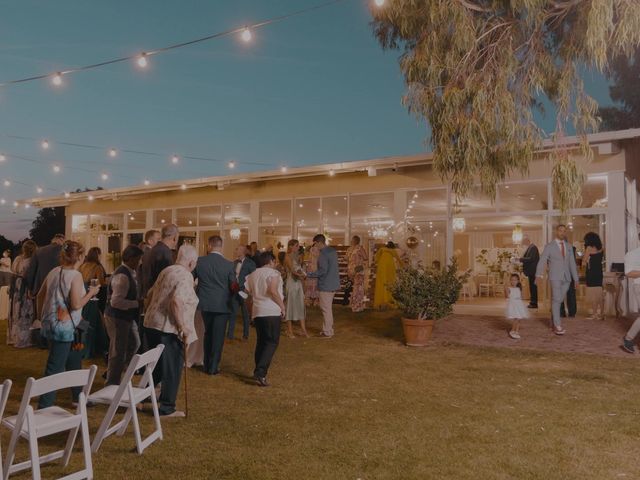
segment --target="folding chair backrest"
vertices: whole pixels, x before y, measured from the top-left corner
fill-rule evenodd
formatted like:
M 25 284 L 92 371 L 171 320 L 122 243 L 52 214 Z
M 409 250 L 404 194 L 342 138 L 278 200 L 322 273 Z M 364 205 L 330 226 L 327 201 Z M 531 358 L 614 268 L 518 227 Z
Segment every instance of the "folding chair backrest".
M 12 385 L 12 380 L 6 379 L 0 387 L 0 419 L 1 421 L 7 402 L 9 393 Z
M 77 370 L 68 371 L 44 377 L 37 380 L 29 378 L 26 385 L 31 381 L 29 392 L 31 398 L 51 392 L 74 387 L 86 387 L 91 385 L 97 369 L 96 365 L 92 365 L 89 369 Z
M 129 367 L 135 367 L 135 370 L 145 368 L 144 372 L 139 382 L 138 387 L 143 388 L 152 383 L 152 373 L 156 366 L 160 358 L 165 347 L 163 344 L 159 344 L 154 348 L 139 356 L 134 363 L 133 359 Z

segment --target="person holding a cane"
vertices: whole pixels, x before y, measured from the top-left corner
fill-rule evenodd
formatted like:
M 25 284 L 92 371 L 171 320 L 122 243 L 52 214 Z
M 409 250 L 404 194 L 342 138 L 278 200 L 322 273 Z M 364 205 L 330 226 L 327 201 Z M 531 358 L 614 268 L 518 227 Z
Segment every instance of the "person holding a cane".
M 192 273 L 197 261 L 197 251 L 192 245 L 184 244 L 179 249 L 176 264 L 163 269 L 148 296 L 149 301 L 145 316 L 144 325 L 148 335 L 150 349 L 162 343 L 165 348 L 153 375 L 155 384 L 161 384 L 159 403 L 159 412 L 162 417 L 186 417 L 185 412 L 176 410 L 176 402 L 185 360 L 185 346 L 197 339 L 194 326 L 194 314 L 199 301 L 194 289 L 194 281 Z

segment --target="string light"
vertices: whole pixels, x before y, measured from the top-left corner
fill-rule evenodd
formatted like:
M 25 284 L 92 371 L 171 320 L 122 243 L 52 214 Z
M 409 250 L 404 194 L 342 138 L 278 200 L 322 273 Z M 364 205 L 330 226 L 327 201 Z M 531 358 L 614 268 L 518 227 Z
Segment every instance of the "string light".
M 46 150 L 49 149 L 50 145 L 49 146 L 49 141 L 45 139 L 45 140 L 42 141 L 41 144 L 42 149 Z
M 64 192 L 64 197 L 66 198 L 70 198 L 70 196 L 71 196 L 69 192 Z
M 89 194 L 87 198 L 89 201 L 93 201 L 95 198 L 94 196 L 90 194 L 90 196 Z
M 3 184 L 5 187 L 9 187 L 11 186 L 11 182 L 8 180 L 4 180 Z
M 0 203 L 1 205 L 5 205 L 6 204 L 6 200 L 4 198 L 0 198 Z
M 332 169 L 330 169 L 329 172 L 329 176 L 333 176 L 335 175 L 335 171 Z
M 115 148 L 111 148 L 109 151 L 109 156 L 113 158 L 117 156 L 117 150 Z
M 385 2 L 385 0 L 374 0 L 374 2 L 377 7 L 381 7 L 384 6 Z
M 54 74 L 51 81 L 54 86 L 61 86 L 62 84 L 62 75 L 60 72 L 56 72 L 58 73 Z
M 282 166 L 280 169 L 281 173 L 287 173 L 288 169 L 286 166 Z
M 174 164 L 178 164 L 179 162 L 179 157 L 177 155 L 173 155 L 171 159 L 172 163 Z
M 4 154 L 0 154 L 0 162 L 5 162 L 6 160 L 6 156 Z
M 52 168 L 54 173 L 59 173 L 61 171 L 61 167 L 59 165 L 55 164 L 54 164 Z
M 32 206 L 28 203 L 25 203 L 24 208 L 26 209 L 28 209 Z
M 103 173 L 101 174 L 101 178 L 103 181 L 107 181 L 109 178 L 109 177 L 107 173 Z
M 143 182 L 143 183 L 145 186 L 149 186 L 151 182 L 149 181 L 151 180 L 145 179 Z
M 39 187 L 39 185 L 36 189 L 37 193 L 39 194 L 43 193 L 43 191 L 42 187 Z
M 242 40 L 246 43 L 250 42 L 252 39 L 252 33 L 248 26 L 247 28 L 244 28 L 241 34 L 241 36 Z
M 181 187 L 182 190 L 186 190 L 187 189 L 187 185 L 186 184 L 182 184 Z
M 143 52 L 137 59 L 137 64 L 139 67 L 144 69 L 145 68 L 148 66 L 147 55 L 147 54 Z
M 230 169 L 234 169 L 236 165 L 235 160 L 234 162 L 233 160 L 228 162 L 228 168 Z
M 19 205 L 20 204 L 16 201 L 14 201 L 13 204 L 13 206 L 17 208 Z

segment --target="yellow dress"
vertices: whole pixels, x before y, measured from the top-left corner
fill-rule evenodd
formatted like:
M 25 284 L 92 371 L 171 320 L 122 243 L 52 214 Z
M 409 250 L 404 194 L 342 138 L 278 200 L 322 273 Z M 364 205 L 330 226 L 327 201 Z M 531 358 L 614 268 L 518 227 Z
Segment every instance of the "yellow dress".
M 373 304 L 374 308 L 386 306 L 393 306 L 395 303 L 391 295 L 390 288 L 396 281 L 396 270 L 400 262 L 400 258 L 396 249 L 387 248 L 383 246 L 378 249 L 375 256 L 375 263 L 377 267 L 376 272 L 376 276 L 374 298 Z

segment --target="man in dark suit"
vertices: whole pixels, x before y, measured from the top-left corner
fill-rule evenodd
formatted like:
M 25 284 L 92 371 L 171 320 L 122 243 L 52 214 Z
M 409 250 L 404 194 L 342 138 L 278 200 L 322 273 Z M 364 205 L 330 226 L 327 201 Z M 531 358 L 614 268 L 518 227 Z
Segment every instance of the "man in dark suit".
M 234 265 L 231 261 L 225 259 L 222 253 L 223 241 L 220 236 L 215 235 L 208 238 L 209 254 L 198 259 L 194 272 L 194 276 L 198 282 L 198 291 L 199 303 L 198 307 L 201 311 L 205 328 L 203 343 L 204 355 L 204 371 L 212 376 L 220 373 L 219 366 L 222 354 L 227 325 L 231 311 L 231 297 L 238 292 L 238 285 Z
M 229 318 L 229 323 L 227 333 L 227 339 L 234 339 L 235 321 L 238 310 L 242 312 L 243 326 L 243 339 L 247 340 L 249 336 L 250 319 L 247 307 L 242 297 L 237 293 L 232 296 L 231 305 L 231 314 Z M 240 291 L 244 289 L 245 279 L 249 274 L 256 270 L 256 265 L 252 259 L 247 256 L 247 250 L 245 245 L 239 245 L 236 249 L 236 259 L 234 262 L 234 269 L 238 285 Z
M 161 235 L 161 239 L 149 250 L 143 255 L 142 266 L 142 298 L 146 297 L 147 292 L 152 288 L 162 270 L 167 267 L 174 264 L 173 251 L 177 246 L 179 233 L 177 225 L 172 224 L 162 226 Z
M 523 257 L 520 258 L 523 268 L 523 272 L 527 277 L 529 282 L 530 296 L 530 302 L 527 308 L 538 308 L 538 297 L 537 286 L 535 281 L 536 277 L 536 268 L 540 258 L 538 249 L 536 245 L 532 243 L 527 235 L 523 236 L 522 244 L 527 247 Z
M 25 279 L 27 287 L 34 296 L 37 295 L 49 272 L 60 265 L 60 253 L 66 237 L 62 234 L 56 234 L 49 245 L 37 249 L 25 274 Z

